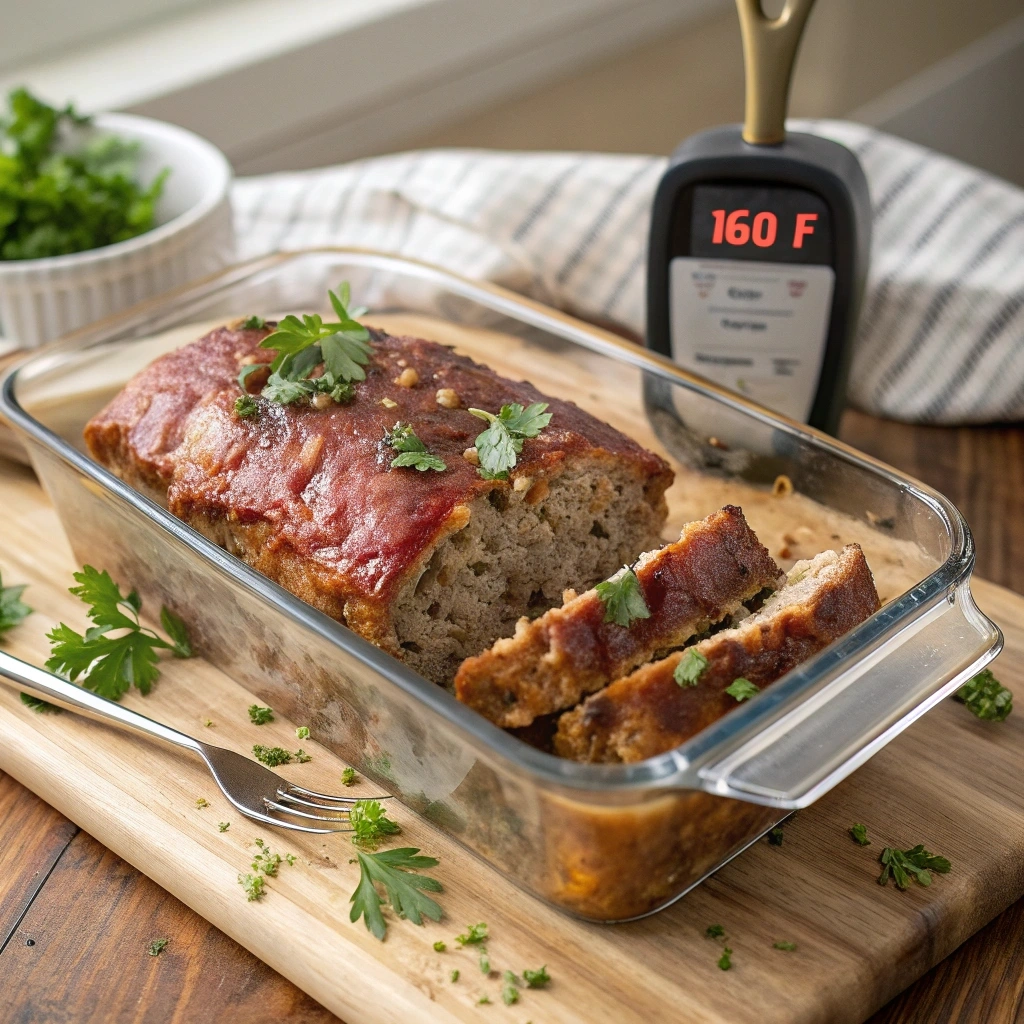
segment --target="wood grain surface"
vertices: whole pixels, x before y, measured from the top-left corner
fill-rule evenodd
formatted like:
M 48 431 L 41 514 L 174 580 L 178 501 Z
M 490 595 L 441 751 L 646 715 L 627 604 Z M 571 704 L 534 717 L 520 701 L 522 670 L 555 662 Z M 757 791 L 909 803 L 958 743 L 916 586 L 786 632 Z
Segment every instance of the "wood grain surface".
M 960 706 L 945 702 L 836 790 L 787 826 L 783 848 L 760 843 L 677 906 L 648 921 L 610 929 L 575 923 L 523 896 L 408 812 L 398 811 L 409 841 L 441 856 L 448 921 L 422 930 L 397 922 L 383 946 L 346 920 L 346 900 L 355 878 L 339 851 L 277 840 L 304 858 L 262 904 L 246 904 L 233 878 L 248 856 L 251 828 L 217 835 L 214 822 L 227 813 L 199 769 L 174 755 L 148 750 L 72 716 L 35 717 L 6 694 L 0 695 L 1 762 L 105 842 L 354 1023 L 366 1019 L 476 1019 L 484 1011 L 501 1020 L 859 1020 L 963 940 L 1021 890 L 1023 797 L 1017 771 L 1024 727 L 1014 718 L 1003 729 L 976 722 Z M 33 854 L 33 871 L 51 874 L 27 912 L 13 895 L 0 923 L 15 934 L 0 956 L 0 986 L 20 999 L 15 1020 L 48 1020 L 59 1004 L 39 1002 L 50 989 L 64 993 L 72 1019 L 149 1020 L 174 997 L 182 1000 L 176 1020 L 208 1020 L 200 992 L 225 985 L 233 995 L 223 1005 L 231 1019 L 259 1020 L 264 1007 L 286 1020 L 322 1020 L 321 1010 L 135 872 L 82 835 Z M 55 519 L 28 473 L 14 469 L 2 478 L 8 521 L 25 529 L 6 533 L 0 554 L 8 580 L 32 581 L 36 615 L 11 635 L 10 649 L 39 661 L 43 628 L 82 613 L 57 582 L 73 568 Z M 151 715 L 194 731 L 202 714 L 216 718 L 221 742 L 244 749 L 255 740 L 243 714 L 249 696 L 214 670 L 195 661 L 170 665 L 152 697 L 129 701 Z M 474 1006 L 481 990 L 497 1002 L 497 984 L 478 975 L 473 959 L 455 953 L 468 984 L 454 987 L 445 981 L 454 956 L 435 956 L 429 945 L 483 915 L 493 927 L 492 957 L 500 968 L 548 964 L 556 980 L 548 992 L 528 994 L 518 1008 Z M 901 893 L 874 885 L 877 851 L 857 848 L 844 835 L 852 820 L 866 820 L 881 843 L 922 840 L 954 859 L 955 870 L 928 889 Z M 978 585 L 978 600 L 1007 629 L 1008 649 L 997 665 L 1009 683 L 1024 681 L 1024 603 L 996 587 Z M 352 1000 L 346 980 L 388 978 L 390 1015 Z M 707 924 L 719 921 L 728 931 L 736 965 L 726 974 L 713 966 L 719 950 L 701 935 Z M 294 768 L 328 784 L 340 766 L 319 748 L 313 764 Z M 878 1020 L 949 1020 L 955 997 L 935 995 L 942 1016 L 889 1016 Z M 147 957 L 144 946 L 156 936 L 173 939 L 160 958 Z M 798 942 L 794 955 L 770 949 L 776 937 Z M 289 725 L 278 723 L 271 734 L 276 743 L 291 739 Z M 215 803 L 204 812 L 193 809 L 200 793 Z M 85 784 L 95 794 L 84 802 L 77 789 Z M 125 788 L 124 766 L 139 768 Z M 159 779 L 154 795 L 140 779 Z M 67 972 L 83 964 L 71 985 Z M 117 964 L 115 984 L 104 974 Z

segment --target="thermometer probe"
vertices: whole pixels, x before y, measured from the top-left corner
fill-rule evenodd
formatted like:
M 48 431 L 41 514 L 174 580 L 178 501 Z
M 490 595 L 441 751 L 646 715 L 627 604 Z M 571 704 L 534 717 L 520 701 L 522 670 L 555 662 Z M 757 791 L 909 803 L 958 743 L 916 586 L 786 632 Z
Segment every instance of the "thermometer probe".
M 675 152 L 655 194 L 648 251 L 647 344 L 691 371 L 792 418 L 835 434 L 842 409 L 857 313 L 867 269 L 872 213 L 866 180 L 855 154 L 838 143 L 808 134 L 784 131 L 790 79 L 797 49 L 813 0 L 788 0 L 778 18 L 765 17 L 759 0 L 737 0 L 743 41 L 746 82 L 745 124 L 714 128 L 689 138 Z

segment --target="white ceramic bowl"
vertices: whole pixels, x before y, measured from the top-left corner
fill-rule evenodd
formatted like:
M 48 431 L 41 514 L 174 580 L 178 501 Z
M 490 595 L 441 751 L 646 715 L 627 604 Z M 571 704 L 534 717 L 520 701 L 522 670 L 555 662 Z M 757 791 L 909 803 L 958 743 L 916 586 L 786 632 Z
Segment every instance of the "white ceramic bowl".
M 209 142 L 180 127 L 148 118 L 119 114 L 96 115 L 93 130 L 141 142 L 139 177 L 147 185 L 164 166 L 172 168 L 157 208 L 157 227 L 141 236 L 96 249 L 57 257 L 0 262 L 0 352 L 12 348 L 32 348 L 145 300 L 221 269 L 234 260 L 234 236 L 228 192 L 233 171 L 223 154 Z

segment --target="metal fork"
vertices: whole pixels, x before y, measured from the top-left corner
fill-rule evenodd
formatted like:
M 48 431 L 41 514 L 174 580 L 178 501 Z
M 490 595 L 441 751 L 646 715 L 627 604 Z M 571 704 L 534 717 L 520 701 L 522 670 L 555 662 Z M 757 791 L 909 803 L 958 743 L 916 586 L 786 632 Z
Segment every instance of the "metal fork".
M 250 818 L 268 825 L 317 834 L 352 831 L 347 815 L 350 808 L 360 798 L 323 794 L 289 783 L 264 766 L 236 752 L 202 742 L 87 690 L 47 671 L 0 651 L 0 682 L 78 714 L 196 753 L 203 759 L 224 795 L 238 811 Z M 390 799 L 383 795 L 372 799 Z M 288 820 L 284 815 L 302 820 Z

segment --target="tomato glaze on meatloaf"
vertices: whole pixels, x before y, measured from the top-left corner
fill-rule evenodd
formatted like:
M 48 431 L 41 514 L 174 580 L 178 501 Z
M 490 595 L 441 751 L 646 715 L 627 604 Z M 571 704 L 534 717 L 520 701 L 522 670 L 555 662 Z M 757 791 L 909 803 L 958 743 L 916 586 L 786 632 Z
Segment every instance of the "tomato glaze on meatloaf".
M 448 683 L 462 659 L 479 652 L 512 629 L 520 615 L 540 613 L 559 602 L 564 589 L 597 582 L 656 543 L 667 514 L 664 493 L 674 475 L 665 461 L 570 402 L 546 397 L 529 383 L 512 381 L 440 344 L 371 329 L 371 358 L 350 402 L 317 408 L 307 402 L 285 406 L 259 398 L 257 416 L 242 418 L 235 410 L 238 370 L 247 363 L 272 361 L 275 352 L 258 346 L 272 329 L 246 330 L 225 326 L 157 360 L 137 375 L 86 427 L 85 440 L 93 456 L 128 482 L 165 503 L 171 512 L 295 594 L 439 683 Z M 467 410 L 473 406 L 494 412 L 512 403 L 547 402 L 552 421 L 537 437 L 526 440 L 508 480 L 484 480 L 470 450 L 485 424 Z M 410 424 L 429 451 L 445 460 L 444 471 L 390 468 L 395 453 L 383 439 L 398 422 Z

